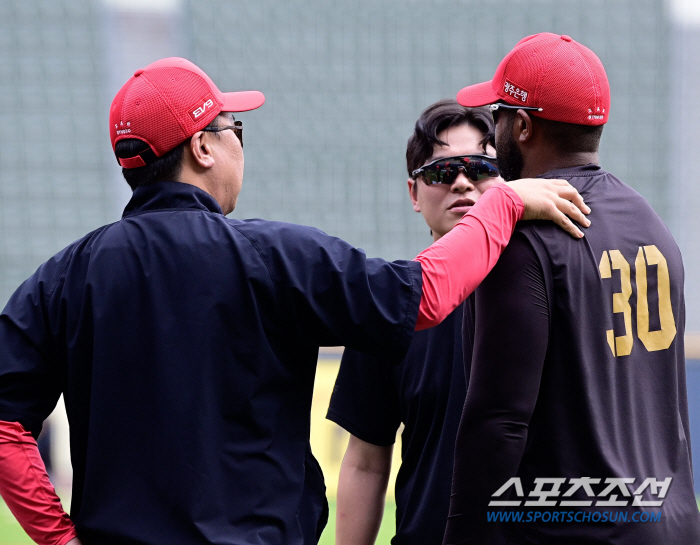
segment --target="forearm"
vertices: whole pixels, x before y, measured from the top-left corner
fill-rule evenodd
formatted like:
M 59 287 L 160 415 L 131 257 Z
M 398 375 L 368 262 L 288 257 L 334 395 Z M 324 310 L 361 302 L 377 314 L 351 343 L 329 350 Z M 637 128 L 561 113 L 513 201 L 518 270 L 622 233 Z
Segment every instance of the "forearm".
M 421 263 L 423 282 L 423 295 L 421 299 L 416 330 L 421 330 L 438 324 L 475 290 L 493 267 L 507 244 L 518 220 L 522 217 L 523 209 L 522 201 L 515 192 L 504 183 L 487 191 L 468 214 L 463 217 L 452 230 L 420 254 L 415 259 Z
M 49 480 L 35 440 L 18 422 L 0 422 L 0 494 L 11 511 L 29 536 L 40 545 L 65 545 L 77 537 L 73 523 L 63 509 L 54 489 Z
M 373 545 L 376 539 L 383 515 L 385 498 L 391 465 L 391 457 L 392 447 L 381 447 L 364 443 L 365 446 L 369 445 L 377 455 L 362 458 L 362 454 L 353 453 L 351 444 L 341 465 L 337 496 L 336 527 L 336 545 Z M 360 441 L 352 435 L 351 440 Z
M 492 499 L 492 494 L 517 473 L 527 439 L 527 425 L 515 419 L 511 420 L 498 413 L 486 418 L 478 414 L 478 409 L 467 408 L 464 413 L 468 420 L 463 420 L 455 445 L 456 458 L 453 470 L 453 485 L 449 513 L 444 540 L 444 545 L 472 545 L 488 543 L 494 524 L 487 521 L 487 511 L 499 509 L 487 506 Z

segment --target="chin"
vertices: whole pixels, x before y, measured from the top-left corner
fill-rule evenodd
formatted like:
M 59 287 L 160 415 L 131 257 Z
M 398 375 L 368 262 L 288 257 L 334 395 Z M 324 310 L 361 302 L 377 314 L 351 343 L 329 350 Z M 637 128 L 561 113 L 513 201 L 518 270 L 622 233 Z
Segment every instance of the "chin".
M 443 225 L 436 229 L 432 229 L 432 232 L 440 238 L 446 234 L 453 229 L 457 222 L 452 223 L 454 224 L 448 225 Z

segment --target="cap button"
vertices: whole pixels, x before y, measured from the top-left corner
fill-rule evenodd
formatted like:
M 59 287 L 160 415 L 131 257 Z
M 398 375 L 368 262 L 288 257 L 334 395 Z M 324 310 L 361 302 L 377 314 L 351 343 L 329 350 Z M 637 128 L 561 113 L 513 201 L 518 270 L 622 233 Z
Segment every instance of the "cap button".
M 143 69 L 139 69 L 134 72 L 134 77 L 137 77 L 143 73 L 144 71 Z
M 573 40 L 567 35 L 561 35 L 561 39 L 567 42 L 571 42 Z

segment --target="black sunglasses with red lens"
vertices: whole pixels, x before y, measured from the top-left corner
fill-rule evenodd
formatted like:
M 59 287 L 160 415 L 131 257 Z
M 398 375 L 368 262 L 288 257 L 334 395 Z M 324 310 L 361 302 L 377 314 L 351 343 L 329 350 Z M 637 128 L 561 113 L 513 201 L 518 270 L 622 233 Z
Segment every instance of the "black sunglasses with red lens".
M 243 130 L 242 121 L 233 121 L 232 125 L 221 126 L 215 127 L 206 127 L 200 130 L 207 132 L 220 132 L 226 130 L 231 129 L 239 140 L 241 144 L 241 147 L 243 147 L 243 143 L 242 130 Z
M 463 172 L 467 178 L 474 182 L 488 178 L 499 177 L 497 158 L 485 155 L 464 155 L 437 159 L 413 171 L 411 177 L 415 180 L 420 176 L 426 185 L 441 184 L 453 184 L 460 172 Z

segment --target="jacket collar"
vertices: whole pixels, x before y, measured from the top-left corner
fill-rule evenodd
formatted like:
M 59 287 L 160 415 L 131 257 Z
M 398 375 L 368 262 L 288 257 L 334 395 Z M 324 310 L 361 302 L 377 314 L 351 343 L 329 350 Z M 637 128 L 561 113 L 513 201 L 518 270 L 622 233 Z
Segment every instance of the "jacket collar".
M 551 170 L 536 177 L 541 178 L 558 178 L 581 177 L 586 177 L 595 176 L 603 172 L 599 165 L 590 163 L 590 164 Z
M 223 214 L 219 204 L 211 195 L 199 188 L 190 184 L 175 182 L 160 182 L 149 185 L 137 187 L 125 209 L 122 217 L 125 218 L 139 213 L 156 210 L 182 210 L 189 209 L 200 210 Z

